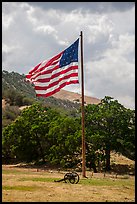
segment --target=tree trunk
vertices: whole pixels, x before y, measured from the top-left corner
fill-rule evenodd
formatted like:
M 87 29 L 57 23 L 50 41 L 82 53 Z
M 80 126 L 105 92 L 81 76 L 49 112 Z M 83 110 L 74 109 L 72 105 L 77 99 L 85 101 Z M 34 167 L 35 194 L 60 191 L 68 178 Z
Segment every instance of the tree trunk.
M 42 158 L 43 162 L 45 162 L 44 154 L 43 149 L 42 147 L 38 136 L 36 132 L 37 142 L 37 143 L 40 149 L 40 155 Z
M 111 169 L 110 162 L 110 149 L 111 148 L 107 147 L 105 152 L 106 154 L 106 166 L 105 170 L 108 171 L 112 170 Z
M 90 170 L 93 168 L 94 173 L 97 173 L 97 171 L 96 167 L 95 162 L 91 161 L 93 162 L 90 162 L 89 166 Z

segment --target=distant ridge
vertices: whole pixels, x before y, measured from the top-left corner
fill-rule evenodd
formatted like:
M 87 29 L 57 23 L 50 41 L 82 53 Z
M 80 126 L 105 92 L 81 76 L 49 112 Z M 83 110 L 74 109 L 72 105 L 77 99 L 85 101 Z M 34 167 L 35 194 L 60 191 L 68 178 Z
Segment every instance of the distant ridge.
M 69 101 L 81 103 L 81 94 L 76 93 L 68 91 L 61 89 L 63 90 L 59 90 L 61 91 L 56 93 L 52 96 L 58 99 L 69 100 Z M 88 96 L 84 96 L 84 102 L 87 104 L 97 104 L 101 102 L 101 100 L 97 98 Z

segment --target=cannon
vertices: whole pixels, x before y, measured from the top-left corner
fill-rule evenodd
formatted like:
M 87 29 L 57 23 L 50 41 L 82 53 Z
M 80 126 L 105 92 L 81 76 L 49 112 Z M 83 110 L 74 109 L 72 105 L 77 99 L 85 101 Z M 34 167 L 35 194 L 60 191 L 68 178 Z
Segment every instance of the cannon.
M 77 184 L 79 181 L 79 175 L 75 172 L 70 172 L 65 174 L 63 179 L 57 180 L 53 180 L 56 182 L 66 181 L 65 182 L 65 183 L 69 183 L 70 182 L 72 184 Z

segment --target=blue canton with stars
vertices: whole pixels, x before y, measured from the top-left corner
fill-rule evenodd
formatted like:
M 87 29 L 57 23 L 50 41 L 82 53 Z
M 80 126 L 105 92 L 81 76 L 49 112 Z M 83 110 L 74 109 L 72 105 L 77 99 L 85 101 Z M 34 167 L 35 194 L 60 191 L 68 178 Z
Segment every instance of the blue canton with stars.
M 78 62 L 78 49 L 79 39 L 77 39 L 72 45 L 65 50 L 64 51 L 62 56 L 60 60 L 59 66 L 62 67 L 67 65 L 71 63 L 72 62 Z

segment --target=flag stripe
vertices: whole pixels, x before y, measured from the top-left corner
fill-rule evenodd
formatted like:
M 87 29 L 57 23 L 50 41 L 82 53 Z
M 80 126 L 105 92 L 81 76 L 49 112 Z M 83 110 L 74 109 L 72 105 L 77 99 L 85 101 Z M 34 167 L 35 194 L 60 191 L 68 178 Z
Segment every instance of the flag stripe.
M 59 65 L 59 64 L 55 66 L 50 66 L 42 71 L 38 73 L 33 75 L 32 77 L 31 75 L 31 80 L 34 81 L 35 81 L 40 78 L 45 78 L 44 73 L 46 75 L 51 74 L 49 76 L 55 72 L 60 72 L 60 70 L 63 70 L 64 68 L 64 70 L 68 68 L 73 66 L 75 70 L 76 69 L 77 69 L 79 68 L 75 66 L 78 66 L 78 62 L 71 62 L 73 63 L 69 63 L 71 64 L 60 68 Z
M 32 72 L 30 73 L 33 74 L 38 73 L 42 71 L 46 68 L 48 68 L 46 67 L 51 68 L 49 67 L 55 64 L 58 63 L 58 62 L 60 59 L 62 55 L 62 53 L 59 54 L 52 58 L 52 59 L 41 62 L 40 64 L 36 66 L 38 68 L 36 69 Z
M 45 73 L 46 74 L 52 73 L 52 71 L 56 70 L 59 66 L 59 60 L 52 62 L 49 66 L 48 63 L 49 65 L 48 61 L 45 65 L 44 63 L 44 67 L 43 65 L 40 69 L 36 69 L 38 70 L 34 72 L 33 75 L 31 73 L 31 79 L 35 79 L 36 77 Z
M 55 65 L 57 66 L 52 66 L 48 67 L 51 69 L 47 69 L 41 72 L 36 74 L 31 77 L 32 80 L 35 80 L 38 79 L 36 78 L 45 74 L 51 74 L 53 71 L 58 69 L 59 67 L 59 65 Z
M 69 72 L 78 72 L 77 66 L 72 66 L 64 70 L 61 69 L 55 70 L 56 71 L 51 74 L 40 75 L 40 76 L 36 78 L 33 82 L 35 83 L 36 82 L 41 82 L 42 83 L 52 81 L 52 79 L 54 79 L 58 77 L 62 77 L 62 75 L 67 74 L 69 74 Z
M 42 93 L 43 95 L 43 93 L 54 91 L 52 90 L 56 89 L 62 85 L 60 84 L 63 84 L 67 82 L 74 81 L 76 84 L 76 80 L 78 83 L 78 81 L 77 77 L 72 77 L 74 78 L 64 79 L 57 84 L 56 86 L 51 86 L 53 87 L 48 88 L 45 90 L 46 89 L 39 90 L 35 90 L 37 94 L 38 93 Z M 45 91 L 46 91 L 47 92 L 45 92 Z
M 31 74 L 36 71 L 41 64 L 40 62 L 39 64 L 34 67 L 29 73 L 30 74 Z
M 79 83 L 78 80 L 72 80 L 74 81 L 69 81 L 65 82 L 62 84 L 57 88 L 44 94 L 45 93 L 36 93 L 37 98 L 38 97 L 42 96 L 43 97 L 48 97 L 56 93 L 57 92 L 61 91 L 59 90 L 61 89 L 67 85 Z
M 47 67 L 51 65 L 55 62 L 57 61 L 58 62 L 60 58 L 61 57 L 63 52 L 60 53 L 53 57 L 49 60 L 47 60 L 47 62 L 43 64 L 43 62 L 39 68 L 41 69 L 40 71 L 44 70 L 42 69 L 46 67 Z
M 35 86 L 35 90 L 46 90 L 52 87 L 57 85 L 58 84 L 62 81 L 66 79 L 72 78 L 73 80 L 73 77 L 78 77 L 78 73 L 72 73 L 70 74 L 66 76 L 66 75 L 61 78 L 58 79 L 60 80 L 56 80 L 46 86 L 45 87 L 45 82 L 43 85 L 42 83 L 38 84 L 36 82 Z

